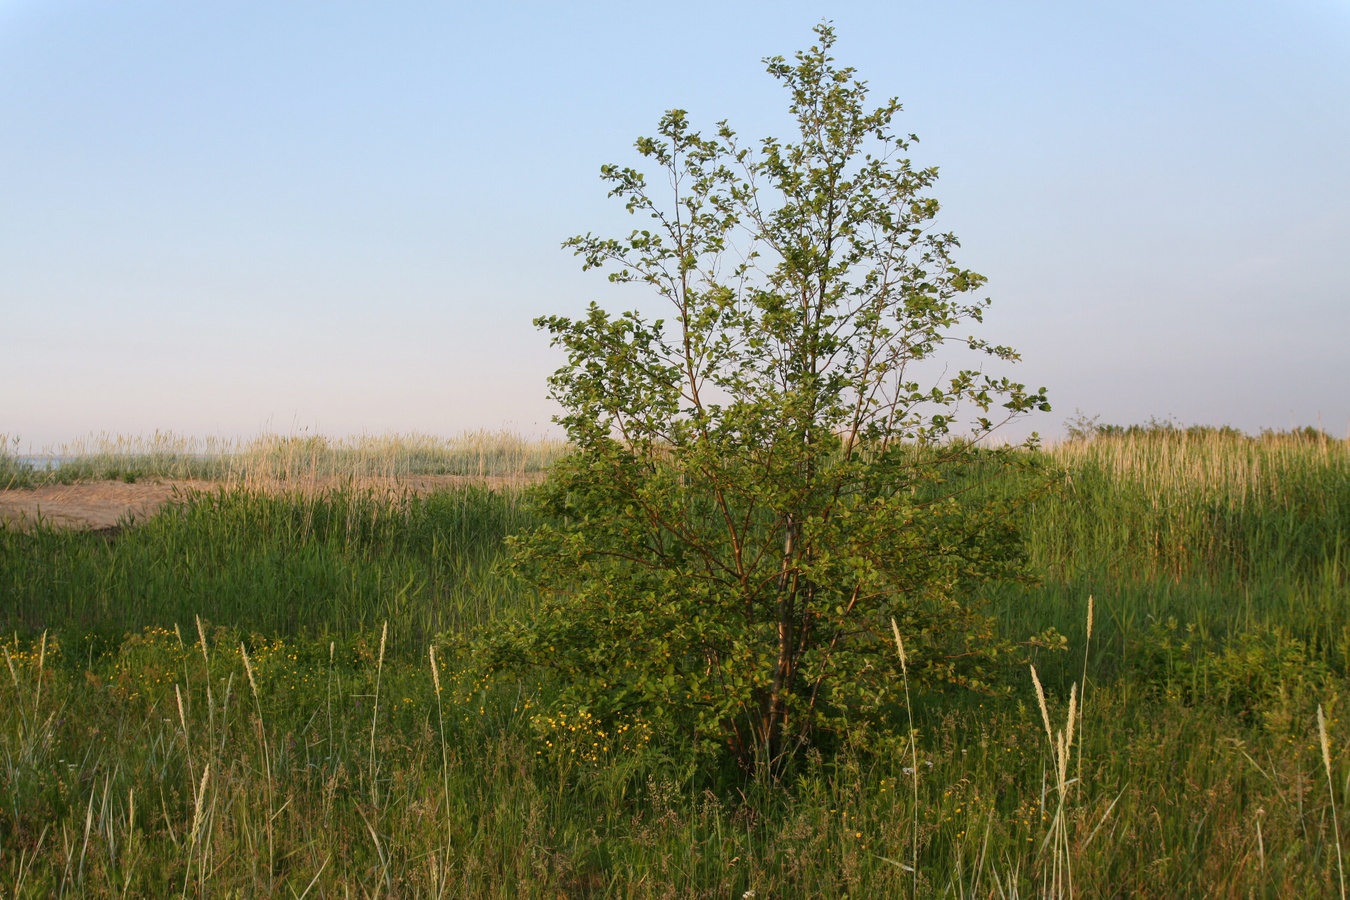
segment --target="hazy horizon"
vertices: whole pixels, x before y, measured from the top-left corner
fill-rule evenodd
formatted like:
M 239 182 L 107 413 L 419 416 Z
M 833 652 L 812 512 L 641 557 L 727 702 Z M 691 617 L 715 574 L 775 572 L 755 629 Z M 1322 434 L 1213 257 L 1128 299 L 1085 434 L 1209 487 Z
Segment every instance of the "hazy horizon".
M 31 453 L 97 433 L 242 438 L 269 432 L 347 435 L 410 432 L 451 435 L 483 429 L 552 434 L 545 378 L 563 359 L 529 323 L 538 314 L 578 315 L 592 299 L 613 310 L 652 302 L 585 272 L 559 244 L 574 233 L 624 234 L 633 226 L 597 178 L 601 163 L 635 163 L 632 141 L 677 106 L 703 129 L 726 117 L 745 139 L 786 134 L 786 100 L 759 60 L 805 48 L 822 17 L 835 22 L 839 63 L 857 67 L 878 101 L 894 94 L 905 106 L 896 127 L 919 135 L 913 161 L 940 167 L 941 227 L 961 237 L 957 261 L 986 275 L 993 306 L 981 336 L 1016 347 L 1025 361 L 1006 373 L 1049 392 L 1055 412 L 1028 418 L 1016 432 L 1056 436 L 1076 410 L 1122 426 L 1155 418 L 1256 431 L 1311 426 L 1350 436 L 1350 94 L 1350 3 L 1143 3 L 1103 9 L 1071 4 L 687 4 L 678 11 L 611 4 L 482 6 L 236 3 L 225 5 L 0 0 L 0 373 L 0 429 Z

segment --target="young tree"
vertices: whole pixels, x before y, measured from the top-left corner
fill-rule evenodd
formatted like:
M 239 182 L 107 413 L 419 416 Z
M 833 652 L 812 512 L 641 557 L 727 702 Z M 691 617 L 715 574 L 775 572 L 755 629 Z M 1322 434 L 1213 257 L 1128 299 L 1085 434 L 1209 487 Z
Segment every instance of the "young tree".
M 997 650 L 988 625 L 964 600 L 973 584 L 1018 573 L 1021 559 L 1004 497 L 980 485 L 1015 461 L 1012 452 L 982 449 L 977 441 L 1009 418 L 1048 406 L 1044 392 L 965 368 L 926 384 L 919 377 L 963 322 L 979 321 L 988 301 L 964 299 L 986 279 L 953 263 L 954 236 L 931 228 L 939 204 L 924 194 L 938 175 L 902 157 L 912 141 L 891 131 L 897 100 L 868 109 L 866 84 L 831 58 L 834 30 L 822 23 L 810 51 L 766 60 L 768 72 L 788 89 L 796 142 L 768 138 L 748 148 L 724 121 L 711 138 L 692 130 L 684 111 L 672 109 L 636 148 L 661 174 L 663 200 L 637 169 L 607 165 L 601 176 L 646 226 L 621 239 L 581 236 L 565 242 L 592 268 L 608 268 L 610 281 L 646 285 L 671 304 L 669 321 L 651 321 L 632 311 L 614 317 L 593 303 L 584 319 L 540 319 L 569 360 L 549 381 L 575 454 L 555 466 L 535 497 L 547 523 L 514 541 L 513 568 L 542 590 L 538 613 L 496 640 L 496 660 L 547 667 L 558 676 L 562 704 L 582 707 L 597 719 L 639 718 L 671 740 L 707 752 L 729 751 L 744 766 L 778 769 L 794 750 L 870 722 L 884 722 L 897 684 L 890 619 L 904 628 L 912 660 L 930 679 L 978 683 L 981 662 Z M 962 348 L 1011 362 L 1014 350 L 962 336 Z

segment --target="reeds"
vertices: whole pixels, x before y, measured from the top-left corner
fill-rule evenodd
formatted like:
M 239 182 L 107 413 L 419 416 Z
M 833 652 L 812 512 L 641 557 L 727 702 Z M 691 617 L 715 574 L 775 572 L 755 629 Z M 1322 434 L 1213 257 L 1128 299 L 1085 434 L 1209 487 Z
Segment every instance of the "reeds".
M 306 434 L 265 434 L 252 439 L 198 438 L 158 431 L 148 435 L 95 435 L 20 455 L 17 440 L 0 435 L 0 487 L 96 480 L 133 480 L 149 478 L 210 481 L 231 484 L 260 485 L 348 480 L 357 481 L 448 475 L 518 480 L 540 472 L 569 451 L 566 442 L 553 438 L 524 436 L 504 431 L 478 431 L 450 438 L 414 433 L 357 436 L 337 438 Z
M 0 631 L 36 634 L 51 620 L 72 640 L 108 639 L 151 623 L 192 629 L 196 614 L 220 625 L 239 625 L 268 635 L 347 634 L 375 629 L 381 621 L 390 621 L 391 637 L 419 653 L 436 632 L 482 624 L 518 597 L 520 589 L 494 570 L 504 536 L 527 526 L 531 518 L 518 491 L 459 484 L 422 497 L 338 487 L 315 494 L 282 494 L 238 488 L 188 495 L 110 541 L 106 536 L 41 527 L 25 534 L 0 528 Z
M 1057 502 L 1040 503 L 1028 522 L 1036 537 L 1038 558 L 1049 570 L 1068 575 L 1105 564 L 1117 578 L 1134 580 L 1140 577 L 1247 579 L 1266 571 L 1287 571 L 1291 566 L 1311 570 L 1338 558 L 1343 566 L 1349 552 L 1343 524 L 1350 515 L 1350 441 L 1285 436 L 1247 437 L 1219 432 L 1193 436 L 1181 431 L 1107 437 L 1058 445 L 1046 452 L 1049 460 L 1063 471 L 1065 486 Z
M 1113 670 L 1127 661 L 1126 648 L 1137 643 L 1158 623 L 1194 624 L 1206 638 L 1221 643 L 1276 622 L 1310 647 L 1331 648 L 1343 645 L 1350 612 L 1343 593 L 1350 582 L 1350 442 L 1299 435 L 1248 437 L 1233 433 L 1166 431 L 1109 436 L 1050 447 L 1043 458 L 1058 475 L 1057 488 L 1038 497 L 1021 521 L 1032 566 L 1043 585 L 1033 590 L 994 585 L 986 591 L 1008 635 L 1036 634 L 1049 623 L 1077 628 L 1082 621 L 1081 596 L 1094 594 L 1100 613 L 1095 626 L 1104 664 Z M 1335 663 L 1344 667 L 1350 654 Z

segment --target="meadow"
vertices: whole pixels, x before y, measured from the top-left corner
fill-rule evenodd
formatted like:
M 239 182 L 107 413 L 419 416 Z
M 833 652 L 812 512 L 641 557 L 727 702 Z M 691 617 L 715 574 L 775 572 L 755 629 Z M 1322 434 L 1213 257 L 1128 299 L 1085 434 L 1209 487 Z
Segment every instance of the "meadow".
M 1021 522 L 1039 584 L 988 584 L 977 599 L 1002 635 L 1020 643 L 1001 676 L 1007 691 L 915 693 L 915 743 L 891 757 L 846 748 L 832 759 L 809 754 L 786 783 L 712 781 L 670 757 L 639 728 L 615 734 L 593 720 L 550 718 L 545 684 L 483 677 L 471 641 L 503 617 L 528 615 L 534 598 L 498 570 L 504 537 L 531 525 L 521 485 L 566 448 L 490 435 L 457 445 L 429 439 L 335 443 L 316 438 L 207 449 L 173 438 L 91 447 L 49 472 L 0 454 L 0 483 L 31 486 L 49 479 L 211 477 L 219 487 L 187 496 L 146 521 L 108 533 L 0 529 L 0 880 L 5 896 L 596 897 L 1277 897 L 1344 896 L 1341 819 L 1350 807 L 1350 443 L 1310 431 L 1249 437 L 1235 432 L 1165 427 L 1093 434 L 1039 451 L 1051 476 Z M 363 489 L 362 476 L 447 472 L 501 477 L 499 488 L 466 484 L 426 495 Z M 347 480 L 320 490 L 299 489 L 315 472 Z

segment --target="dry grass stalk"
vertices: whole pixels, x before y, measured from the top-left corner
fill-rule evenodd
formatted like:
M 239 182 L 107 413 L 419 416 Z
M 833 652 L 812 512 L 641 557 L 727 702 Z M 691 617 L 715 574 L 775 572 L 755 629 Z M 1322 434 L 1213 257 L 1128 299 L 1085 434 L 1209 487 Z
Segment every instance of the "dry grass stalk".
M 909 730 L 909 741 L 911 749 L 911 765 L 913 797 L 913 819 L 911 824 L 912 852 L 910 870 L 913 878 L 912 887 L 914 897 L 918 895 L 918 844 L 919 840 L 918 817 L 919 806 L 918 791 L 919 767 L 918 769 L 916 738 L 913 722 L 912 706 L 907 675 L 907 658 L 897 622 L 892 617 L 891 622 L 893 633 L 902 670 Z
M 1046 895 L 1054 898 L 1073 897 L 1073 886 L 1071 858 L 1065 814 L 1068 791 L 1070 783 L 1067 772 L 1073 746 L 1075 725 L 1078 715 L 1077 685 L 1072 685 L 1065 728 L 1057 733 L 1052 726 L 1044 691 L 1034 664 L 1030 668 L 1037 699 L 1051 751 L 1058 803 L 1046 838 L 1042 845 L 1042 851 L 1049 845 L 1052 855 L 1052 863 Z
M 1083 713 L 1082 709 L 1085 703 L 1090 646 L 1093 633 L 1094 617 L 1094 597 L 1090 594 L 1087 609 L 1086 632 L 1082 678 L 1082 686 L 1081 697 L 1083 702 L 1080 702 L 1078 713 L 1078 729 L 1079 733 L 1077 770 L 1076 777 L 1080 783 L 1082 779 L 1083 727 Z
M 193 821 L 189 835 L 189 863 L 185 872 L 182 893 L 183 898 L 187 896 L 192 870 L 192 855 L 203 845 L 202 836 L 206 828 L 205 806 L 206 794 L 211 771 L 209 762 L 204 769 L 200 783 L 193 797 L 194 803 Z M 207 875 L 207 867 L 206 852 L 201 851 L 198 861 L 199 880 L 203 882 Z
M 258 730 L 259 740 L 263 753 L 267 793 L 267 812 L 265 824 L 268 846 L 268 880 L 270 889 L 275 866 L 275 846 L 274 825 L 275 793 L 274 782 L 270 760 L 270 751 L 259 692 L 250 659 L 245 644 L 240 644 L 241 655 L 254 699 L 258 720 Z
M 1332 772 L 1330 745 L 1323 708 L 1319 702 L 1317 712 L 1320 747 L 1325 770 L 1327 777 L 1336 846 L 1340 892 L 1342 900 L 1346 899 L 1346 885 L 1339 827 L 1337 807 Z
M 387 619 L 383 625 L 379 650 L 377 669 L 377 674 L 373 704 L 369 757 L 369 773 L 372 802 L 378 810 L 379 804 L 379 799 L 376 774 L 376 732 L 378 721 L 378 714 L 381 682 L 388 634 L 388 624 Z
M 449 887 L 446 881 L 449 875 L 449 860 L 452 848 L 452 837 L 450 818 L 451 797 L 449 779 L 448 748 L 445 736 L 441 681 L 436 655 L 436 649 L 434 643 L 429 648 L 429 659 L 437 708 L 442 768 L 444 814 L 446 830 L 444 852 L 446 863 L 445 867 L 438 867 L 434 855 L 431 861 L 433 879 L 438 896 L 443 896 Z
M 207 640 L 203 624 L 200 616 L 194 616 L 199 637 L 199 642 L 206 674 L 205 679 L 208 710 L 208 732 L 212 746 L 214 747 L 215 732 L 214 700 L 211 686 L 210 663 Z
M 44 630 L 41 637 L 40 649 L 36 677 L 36 681 L 34 705 L 34 714 L 36 719 L 38 709 L 40 708 L 41 698 L 44 677 L 45 661 L 47 649 L 48 632 Z

